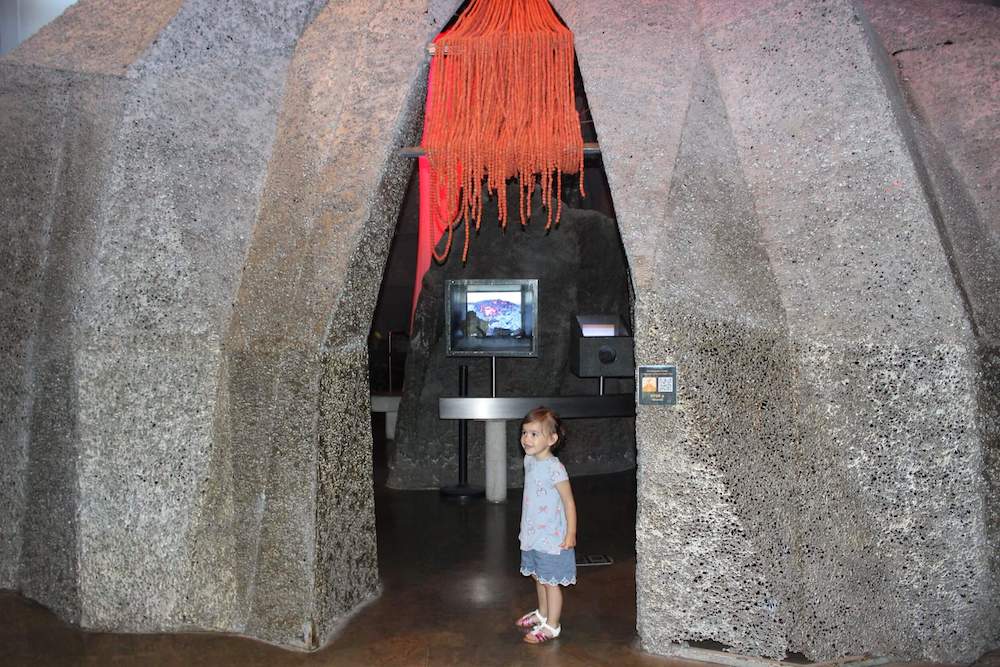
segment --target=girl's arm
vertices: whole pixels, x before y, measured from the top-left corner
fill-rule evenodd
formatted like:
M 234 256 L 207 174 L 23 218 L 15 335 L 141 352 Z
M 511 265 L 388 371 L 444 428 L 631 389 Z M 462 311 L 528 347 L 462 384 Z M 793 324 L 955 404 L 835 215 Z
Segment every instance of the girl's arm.
M 577 514 L 575 504 L 569 480 L 564 480 L 555 485 L 563 503 L 567 525 L 567 530 L 565 538 L 560 545 L 560 549 L 568 549 L 576 547 L 577 519 Z

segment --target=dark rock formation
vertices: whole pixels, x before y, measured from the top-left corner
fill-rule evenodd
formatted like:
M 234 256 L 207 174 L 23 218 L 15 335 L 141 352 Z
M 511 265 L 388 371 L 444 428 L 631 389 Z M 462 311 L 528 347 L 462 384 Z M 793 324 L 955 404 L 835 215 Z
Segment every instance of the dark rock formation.
M 447 357 L 445 353 L 444 308 L 445 280 L 461 278 L 538 278 L 540 350 L 538 358 L 497 358 L 497 396 L 549 396 L 598 394 L 598 379 L 579 379 L 568 370 L 570 318 L 577 313 L 617 314 L 629 323 L 629 277 L 615 221 L 599 213 L 564 207 L 561 225 L 546 234 L 537 204 L 532 221 L 525 227 L 511 220 L 505 233 L 497 223 L 495 204 L 491 202 L 478 233 L 474 237 L 466 266 L 460 262 L 461 246 L 453 250 L 445 265 L 433 266 L 424 278 L 406 370 L 406 376 L 391 467 L 390 485 L 399 488 L 437 487 L 457 482 L 457 422 L 438 419 L 438 398 L 458 395 L 458 366 L 469 366 L 471 396 L 491 395 L 491 359 L 480 357 Z M 634 466 L 634 419 L 575 419 L 567 421 L 568 442 L 559 455 L 572 475 L 617 471 Z M 523 453 L 519 445 L 519 422 L 508 422 L 508 485 L 519 486 L 523 477 Z M 471 422 L 469 480 L 481 484 L 484 477 L 483 424 Z M 606 381 L 606 392 L 632 392 L 631 379 Z

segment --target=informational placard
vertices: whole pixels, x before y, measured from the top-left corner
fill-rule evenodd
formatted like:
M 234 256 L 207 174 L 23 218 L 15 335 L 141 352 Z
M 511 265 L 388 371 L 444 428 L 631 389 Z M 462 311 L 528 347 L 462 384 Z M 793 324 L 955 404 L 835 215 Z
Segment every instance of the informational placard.
M 637 403 L 643 405 L 675 405 L 677 401 L 677 370 L 675 365 L 671 364 L 661 365 L 640 365 L 637 370 Z

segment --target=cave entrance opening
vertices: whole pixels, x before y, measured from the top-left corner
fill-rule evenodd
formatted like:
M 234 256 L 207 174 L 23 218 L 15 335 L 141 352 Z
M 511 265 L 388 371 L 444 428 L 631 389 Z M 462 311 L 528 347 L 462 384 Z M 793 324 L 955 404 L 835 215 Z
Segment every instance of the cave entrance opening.
M 586 157 L 583 195 L 577 174 L 563 176 L 563 214 L 559 227 L 545 233 L 545 211 L 536 192 L 530 221 L 523 227 L 515 216 L 504 231 L 499 227 L 496 200 L 487 202 L 479 232 L 474 232 L 467 264 L 455 248 L 443 264 L 433 264 L 425 276 L 415 311 L 411 309 L 419 219 L 419 198 L 416 159 L 401 206 L 369 335 L 369 376 L 372 399 L 373 458 L 380 574 L 386 593 L 405 608 L 411 591 L 430 580 L 438 580 L 445 595 L 452 591 L 459 603 L 480 608 L 510 597 L 512 588 L 530 604 L 534 589 L 518 575 L 518 531 L 523 473 L 518 421 L 506 421 L 508 500 L 504 504 L 446 499 L 436 490 L 458 482 L 458 422 L 438 418 L 438 399 L 459 394 L 459 367 L 467 367 L 469 396 L 490 396 L 495 382 L 496 396 L 573 396 L 605 394 L 634 394 L 633 378 L 579 378 L 569 371 L 571 319 L 578 314 L 617 315 L 634 332 L 632 283 L 605 170 L 599 154 Z M 616 618 L 623 641 L 630 641 L 635 631 L 635 573 L 636 453 L 635 422 L 634 418 L 567 419 L 568 442 L 559 455 L 570 473 L 581 521 L 577 551 L 581 577 L 601 569 L 602 588 L 586 594 L 616 599 Z M 445 280 L 455 278 L 538 278 L 540 354 L 535 358 L 475 358 L 446 356 L 444 310 Z M 482 487 L 485 481 L 485 422 L 469 421 L 468 483 Z M 598 138 L 577 65 L 577 102 L 584 142 L 597 144 Z M 508 187 L 509 210 L 517 210 L 517 182 Z

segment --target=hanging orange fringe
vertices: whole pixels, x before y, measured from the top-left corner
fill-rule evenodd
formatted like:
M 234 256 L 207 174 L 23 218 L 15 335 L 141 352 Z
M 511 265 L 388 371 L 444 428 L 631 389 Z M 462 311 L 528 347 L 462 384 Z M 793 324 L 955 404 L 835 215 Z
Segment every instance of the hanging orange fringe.
M 433 113 L 426 118 L 422 145 L 431 164 L 431 210 L 435 225 L 447 226 L 448 238 L 442 255 L 434 249 L 434 259 L 443 263 L 451 250 L 454 226 L 465 221 L 465 243 L 462 256 L 463 264 L 468 256 L 471 222 L 480 227 L 485 186 L 487 196 L 497 195 L 500 225 L 506 229 L 507 213 L 506 180 L 517 177 L 520 185 L 519 217 L 523 226 L 529 218 L 532 192 L 540 185 L 543 205 L 547 208 L 546 231 L 559 221 L 561 213 L 561 173 L 579 173 L 583 192 L 583 143 L 575 102 L 573 37 L 546 0 L 472 0 L 453 26 L 437 38 L 430 68 L 434 82 L 429 101 Z M 441 220 L 442 211 L 458 211 L 453 220 Z

